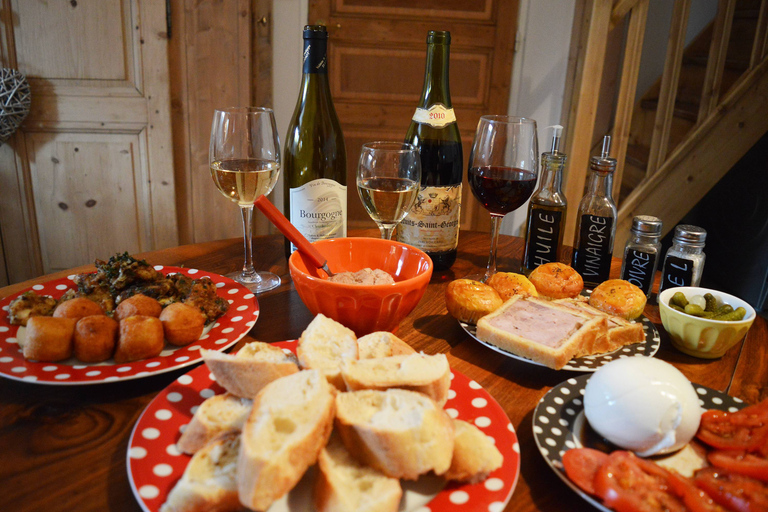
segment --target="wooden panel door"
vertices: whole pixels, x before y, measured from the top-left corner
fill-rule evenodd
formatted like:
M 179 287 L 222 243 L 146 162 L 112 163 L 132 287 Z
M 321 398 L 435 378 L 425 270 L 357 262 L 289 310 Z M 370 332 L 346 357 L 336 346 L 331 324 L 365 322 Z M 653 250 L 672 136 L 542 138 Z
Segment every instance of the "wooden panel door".
M 463 143 L 465 169 L 476 125 L 482 114 L 507 114 L 519 0 L 486 0 L 470 2 L 463 0 L 310 0 L 309 22 L 327 24 L 329 32 L 329 71 L 333 97 L 344 131 L 348 158 L 349 228 L 375 226 L 364 210 L 356 191 L 354 175 L 361 144 L 373 140 L 403 140 L 422 89 L 426 57 L 426 37 L 429 30 L 447 30 L 451 32 L 450 88 Z M 462 202 L 462 228 L 487 230 L 489 226 L 489 216 L 474 198 L 465 183 Z
M 89 263 L 119 251 L 140 252 L 178 244 L 171 140 L 165 3 L 152 0 L 107 0 L 74 2 L 33 0 L 3 0 L 0 24 L 0 56 L 4 67 L 16 68 L 26 75 L 32 92 L 32 109 L 23 126 L 0 150 L 0 226 L 8 279 L 13 282 L 50 272 Z

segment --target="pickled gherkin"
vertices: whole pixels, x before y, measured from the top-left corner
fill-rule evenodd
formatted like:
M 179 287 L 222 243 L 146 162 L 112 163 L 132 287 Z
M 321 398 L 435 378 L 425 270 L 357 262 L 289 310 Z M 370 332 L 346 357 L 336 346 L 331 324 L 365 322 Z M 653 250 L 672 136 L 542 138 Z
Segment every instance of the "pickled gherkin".
M 710 293 L 706 293 L 703 297 L 698 295 L 694 296 L 689 300 L 683 292 L 676 292 L 669 300 L 668 304 L 670 308 L 692 316 L 722 321 L 738 321 L 743 319 L 746 315 L 746 310 L 743 306 L 735 309 L 729 304 L 719 304 L 717 297 Z M 703 303 L 706 307 L 701 307 Z

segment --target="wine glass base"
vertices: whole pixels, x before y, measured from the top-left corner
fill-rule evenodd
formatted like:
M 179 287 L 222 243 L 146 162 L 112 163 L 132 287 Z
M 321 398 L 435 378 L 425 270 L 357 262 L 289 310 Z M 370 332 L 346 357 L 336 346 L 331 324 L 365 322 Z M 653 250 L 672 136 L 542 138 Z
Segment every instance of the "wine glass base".
M 262 293 L 278 287 L 281 283 L 280 277 L 270 272 L 258 271 L 252 274 L 246 274 L 241 271 L 226 274 L 225 276 L 239 283 L 254 293 Z

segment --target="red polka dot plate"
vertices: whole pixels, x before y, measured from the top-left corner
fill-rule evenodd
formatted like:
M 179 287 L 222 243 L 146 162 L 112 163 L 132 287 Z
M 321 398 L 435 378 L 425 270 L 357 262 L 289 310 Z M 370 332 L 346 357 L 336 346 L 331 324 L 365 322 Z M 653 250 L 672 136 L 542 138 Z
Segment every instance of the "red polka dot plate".
M 24 358 L 19 348 L 18 339 L 24 336 L 25 328 L 10 324 L 7 315 L 8 307 L 11 301 L 26 290 L 0 300 L 0 376 L 14 380 L 52 385 L 85 385 L 128 380 L 155 375 L 189 366 L 203 360 L 199 349 L 223 350 L 237 343 L 254 325 L 259 315 L 259 306 L 255 294 L 229 278 L 195 269 L 155 265 L 155 269 L 166 274 L 181 273 L 195 279 L 207 276 L 215 282 L 219 296 L 227 299 L 230 304 L 228 311 L 211 326 L 207 327 L 199 341 L 183 347 L 177 347 L 167 344 L 162 353 L 157 357 L 116 365 L 113 360 L 92 364 L 83 363 L 74 358 L 69 360 L 52 363 L 29 361 Z M 41 295 L 47 295 L 58 298 L 68 290 L 75 287 L 72 276 L 36 285 L 30 289 Z
M 403 482 L 404 496 L 399 510 L 418 512 L 502 512 L 511 497 L 520 474 L 520 457 L 518 441 L 514 428 L 501 406 L 476 382 L 453 370 L 450 392 L 445 408 L 449 415 L 472 423 L 494 440 L 504 458 L 503 465 L 482 482 L 475 484 L 447 483 L 437 477 L 423 477 L 414 482 Z M 181 476 L 191 457 L 177 450 L 175 443 L 197 408 L 205 399 L 223 392 L 204 364 L 180 377 L 158 394 L 146 408 L 135 425 L 130 438 L 127 455 L 127 470 L 133 493 L 144 512 L 158 512 L 170 491 Z M 294 489 L 270 507 L 268 512 L 292 512 L 312 510 L 311 499 L 314 468 L 310 469 Z M 285 350 L 295 351 L 296 341 L 274 343 Z

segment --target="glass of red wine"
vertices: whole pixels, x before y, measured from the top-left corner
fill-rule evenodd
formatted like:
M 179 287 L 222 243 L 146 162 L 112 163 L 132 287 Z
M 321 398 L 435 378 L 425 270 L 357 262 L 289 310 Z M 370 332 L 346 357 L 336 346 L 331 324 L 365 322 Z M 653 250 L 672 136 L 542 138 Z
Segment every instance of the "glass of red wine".
M 468 182 L 475 198 L 491 213 L 491 244 L 487 269 L 481 280 L 486 282 L 496 271 L 496 257 L 499 231 L 503 217 L 522 206 L 531 196 L 536 186 L 538 167 L 538 144 L 536 123 L 533 119 L 500 115 L 488 115 L 480 117 L 469 159 Z

